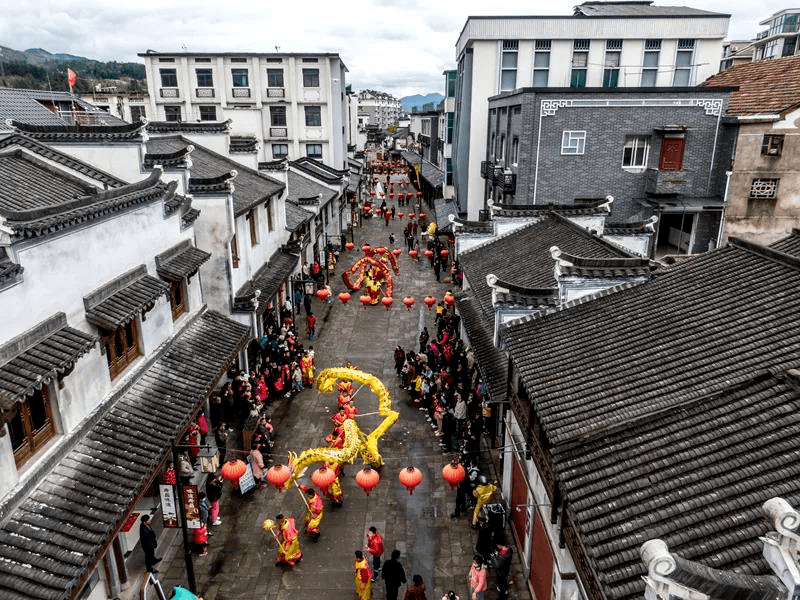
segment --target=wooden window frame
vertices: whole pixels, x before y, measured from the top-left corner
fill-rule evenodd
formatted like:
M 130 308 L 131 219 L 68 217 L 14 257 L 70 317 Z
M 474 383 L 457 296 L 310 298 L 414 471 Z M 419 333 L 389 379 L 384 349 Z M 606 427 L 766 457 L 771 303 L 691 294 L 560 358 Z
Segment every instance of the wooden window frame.
M 231 240 L 230 244 L 231 252 L 231 256 L 233 268 L 238 268 L 240 261 L 237 238 L 235 233 Z
M 781 156 L 784 140 L 784 134 L 766 133 L 763 137 L 761 150 L 761 154 L 767 156 L 777 157 Z
M 17 414 L 11 421 L 19 419 L 25 441 L 18 447 L 13 449 L 15 463 L 18 469 L 32 457 L 51 439 L 55 436 L 56 430 L 52 415 L 52 409 L 48 387 L 46 385 L 27 396 L 25 400 L 16 404 Z M 37 395 L 41 397 L 45 415 L 44 424 L 35 431 L 31 419 L 30 400 Z M 12 426 L 11 422 L 8 424 L 9 430 Z
M 141 348 L 139 326 L 135 318 L 127 323 L 120 325 L 115 331 L 102 330 L 102 341 L 106 355 L 109 371 L 112 380 L 124 372 L 138 357 L 142 355 Z M 122 353 L 117 352 L 116 342 L 118 334 L 123 347 Z
M 187 298 L 185 280 L 181 279 L 170 283 L 170 287 L 169 296 L 173 321 L 175 321 L 183 314 L 187 311 Z
M 250 236 L 251 246 L 255 246 L 259 243 L 258 238 L 258 231 L 256 214 L 254 209 L 252 209 L 247 213 L 246 217 L 249 227 L 249 232 Z

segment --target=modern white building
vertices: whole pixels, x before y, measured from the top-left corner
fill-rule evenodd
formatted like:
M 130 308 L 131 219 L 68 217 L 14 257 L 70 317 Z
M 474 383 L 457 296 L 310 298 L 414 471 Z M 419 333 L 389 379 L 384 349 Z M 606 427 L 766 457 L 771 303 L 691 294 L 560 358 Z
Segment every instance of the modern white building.
M 232 135 L 256 138 L 259 145 L 258 156 L 261 161 L 307 157 L 316 159 L 336 169 L 346 169 L 348 111 L 345 90 L 347 69 L 338 54 L 275 53 L 271 54 L 243 53 L 165 53 L 148 51 L 139 55 L 145 62 L 150 102 L 148 113 L 151 121 L 216 122 L 232 120 Z
M 480 161 L 485 160 L 488 119 L 488 97 L 523 87 L 588 88 L 695 86 L 717 72 L 730 16 L 687 7 L 655 6 L 651 0 L 586 2 L 576 7 L 572 16 L 469 16 L 457 40 L 456 124 L 453 149 L 455 198 L 460 212 L 475 220 L 486 203 L 483 180 L 480 175 Z
M 362 90 L 359 94 L 359 114 L 363 114 L 369 116 L 368 124 L 377 125 L 383 129 L 387 128 L 389 125 L 397 123 L 403 111 L 402 106 L 399 99 L 389 94 L 383 92 L 372 90 Z
M 753 60 L 761 60 L 795 55 L 800 53 L 800 45 L 797 40 L 800 35 L 800 7 L 780 10 L 758 24 L 767 28 L 758 33 L 753 43 Z

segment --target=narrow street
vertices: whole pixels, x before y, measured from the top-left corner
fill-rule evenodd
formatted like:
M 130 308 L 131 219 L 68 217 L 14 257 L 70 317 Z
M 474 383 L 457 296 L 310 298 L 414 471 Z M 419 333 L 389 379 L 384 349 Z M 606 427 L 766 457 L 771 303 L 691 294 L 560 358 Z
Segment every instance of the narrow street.
M 220 514 L 223 524 L 213 528 L 207 557 L 193 557 L 198 590 L 206 600 L 240 599 L 303 600 L 352 598 L 353 594 L 353 552 L 366 546 L 366 530 L 374 525 L 385 539 L 386 556 L 398 548 L 409 582 L 415 573 L 424 577 L 428 598 L 437 600 L 450 589 L 467 598 L 466 576 L 473 553 L 475 533 L 468 525 L 468 516 L 450 519 L 456 493 L 442 480 L 441 469 L 452 454 L 444 454 L 425 414 L 409 405 L 408 392 L 400 388 L 394 368 L 393 351 L 398 343 L 405 349 L 418 349 L 418 333 L 424 325 L 434 332 L 434 311 L 429 311 L 421 300 L 429 293 L 439 299 L 451 285 L 437 282 L 426 258 L 414 262 L 405 251 L 402 230 L 408 221 L 396 219 L 386 227 L 382 218 L 373 216 L 356 229 L 354 250 L 341 253 L 331 285 L 334 299 L 344 288 L 340 274 L 363 255 L 360 249 L 363 242 L 388 245 L 389 233 L 395 233 L 395 246 L 404 250 L 398 261 L 400 273 L 395 279 L 394 304 L 389 311 L 379 304 L 365 308 L 359 303 L 357 291 L 345 306 L 337 298 L 331 306 L 315 298 L 313 309 L 318 318 L 316 340 L 309 342 L 316 352 L 317 371 L 351 362 L 357 368 L 378 377 L 392 393 L 393 407 L 401 416 L 378 444 L 386 464 L 380 470 L 381 481 L 368 497 L 356 484 L 353 476 L 361 468 L 360 459 L 346 467 L 342 482 L 345 498 L 343 507 L 335 510 L 326 500 L 321 539 L 315 543 L 300 533 L 303 560 L 292 570 L 275 567 L 275 541 L 261 530 L 261 522 L 280 513 L 293 514 L 301 531 L 305 506 L 296 490 L 279 492 L 269 485 L 243 498 L 231 495 L 227 483 Z M 271 412 L 277 434 L 273 455 L 275 463 L 286 463 L 287 452 L 326 445 L 322 438 L 331 431 L 330 415 L 336 410 L 336 397 L 307 389 L 291 399 L 273 403 Z M 187 584 L 180 537 L 176 534 L 169 550 L 163 549 L 164 562 L 159 565 L 165 590 L 176 584 Z M 410 465 L 420 468 L 425 479 L 411 496 L 397 479 L 401 469 Z M 375 396 L 366 388 L 354 400 L 362 414 L 377 411 Z M 367 433 L 382 420 L 378 415 L 359 418 L 360 428 Z M 373 598 L 384 598 L 386 592 L 380 579 L 373 586 Z M 409 294 L 418 301 L 408 312 L 401 302 Z M 299 318 L 298 331 L 305 333 L 304 314 Z M 493 578 L 488 598 L 494 597 Z M 232 446 L 241 446 L 241 435 Z M 397 209 L 407 213 L 408 205 Z M 311 469 L 303 480 L 307 484 Z

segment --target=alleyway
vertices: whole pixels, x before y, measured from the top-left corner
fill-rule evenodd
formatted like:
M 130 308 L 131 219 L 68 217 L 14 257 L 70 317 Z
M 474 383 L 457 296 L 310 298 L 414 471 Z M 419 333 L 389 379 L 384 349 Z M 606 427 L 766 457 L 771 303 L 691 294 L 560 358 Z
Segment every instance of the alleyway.
M 451 588 L 463 599 L 468 598 L 466 579 L 476 538 L 466 516 L 451 520 L 455 495 L 440 475 L 446 459 L 424 413 L 409 406 L 408 393 L 400 388 L 391 353 L 397 344 L 416 351 L 418 334 L 424 324 L 433 332 L 434 313 L 421 302 L 426 293 L 441 298 L 450 284 L 437 283 L 426 259 L 415 262 L 404 252 L 398 259 L 400 274 L 395 278 L 394 305 L 389 311 L 380 305 L 363 308 L 355 292 L 350 303 L 328 305 L 315 298 L 313 310 L 318 317 L 317 338 L 313 341 L 318 369 L 343 365 L 347 361 L 382 380 L 392 394 L 393 406 L 401 417 L 378 444 L 385 461 L 378 487 L 368 497 L 356 485 L 353 477 L 362 464 L 347 465 L 342 481 L 345 496 L 344 507 L 333 510 L 326 500 L 321 539 L 316 544 L 300 534 L 304 559 L 291 571 L 275 567 L 275 541 L 259 527 L 263 520 L 279 513 L 293 514 L 301 530 L 304 506 L 296 489 L 280 493 L 268 485 L 244 498 L 231 497 L 227 484 L 221 511 L 222 526 L 214 527 L 207 556 L 194 558 L 198 591 L 208 600 L 252 599 L 283 600 L 350 599 L 353 595 L 353 550 L 365 548 L 367 528 L 374 525 L 384 537 L 387 557 L 397 547 L 409 581 L 414 573 L 423 576 L 429 600 L 438 600 Z M 286 463 L 287 451 L 324 446 L 323 437 L 332 430 L 329 418 L 336 406 L 335 395 L 323 395 L 308 389 L 291 399 L 277 401 L 271 408 L 277 434 L 273 455 L 275 463 Z M 396 236 L 395 247 L 404 248 L 402 230 L 407 220 L 394 220 L 386 227 L 382 218 L 373 217 L 356 229 L 354 251 L 341 253 L 335 278 L 330 279 L 334 297 L 345 288 L 339 275 L 364 254 L 359 250 L 362 242 L 387 245 L 390 231 Z M 187 585 L 180 537 L 176 529 L 171 547 L 163 549 L 164 560 L 159 566 L 165 591 L 175 584 Z M 399 469 L 413 464 L 425 474 L 423 482 L 411 497 L 398 480 Z M 362 413 L 378 410 L 374 395 L 365 388 L 354 401 Z M 376 415 L 358 419 L 362 431 L 369 432 L 382 418 Z M 381 580 L 373 586 L 375 599 L 386 597 Z M 418 300 L 409 312 L 401 303 L 407 294 Z M 492 572 L 489 598 L 495 598 Z

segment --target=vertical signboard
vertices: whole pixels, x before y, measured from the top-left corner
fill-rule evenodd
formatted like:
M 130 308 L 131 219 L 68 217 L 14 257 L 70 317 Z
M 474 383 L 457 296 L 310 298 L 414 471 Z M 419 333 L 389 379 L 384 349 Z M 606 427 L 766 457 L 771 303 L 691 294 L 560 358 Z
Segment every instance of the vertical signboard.
M 159 485 L 161 504 L 163 527 L 168 528 L 178 528 L 177 509 L 174 493 L 174 486 L 162 484 Z
M 183 487 L 183 498 L 182 498 L 187 528 L 196 529 L 201 526 L 200 517 L 198 491 L 196 485 L 187 485 Z

